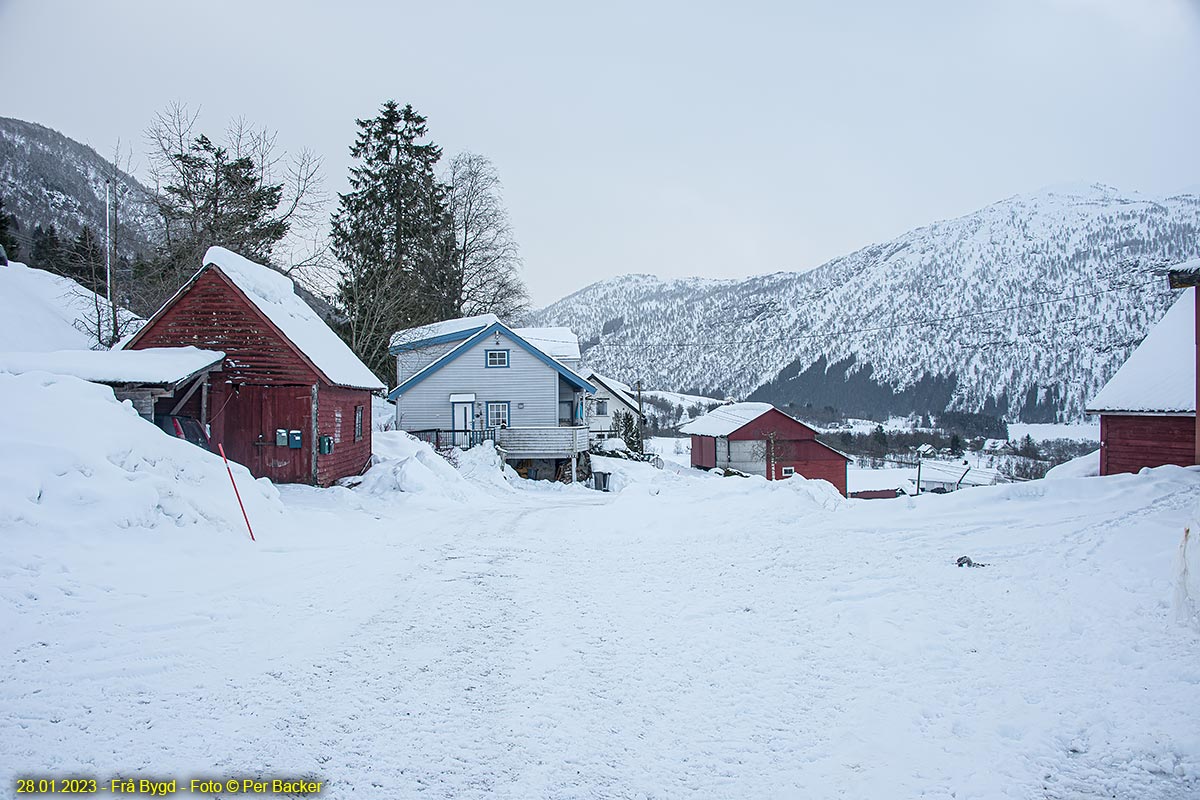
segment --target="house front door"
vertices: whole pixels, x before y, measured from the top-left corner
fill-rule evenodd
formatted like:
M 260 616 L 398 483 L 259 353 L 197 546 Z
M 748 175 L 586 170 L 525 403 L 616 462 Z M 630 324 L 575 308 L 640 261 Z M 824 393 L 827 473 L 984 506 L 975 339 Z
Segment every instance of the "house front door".
M 474 428 L 474 402 L 452 402 L 453 438 L 455 446 L 465 449 L 471 446 L 471 432 Z

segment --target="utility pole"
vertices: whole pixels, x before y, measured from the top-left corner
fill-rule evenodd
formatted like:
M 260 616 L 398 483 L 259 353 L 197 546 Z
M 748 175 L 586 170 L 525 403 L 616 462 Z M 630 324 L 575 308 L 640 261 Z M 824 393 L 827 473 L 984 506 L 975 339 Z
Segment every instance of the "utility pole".
M 106 250 L 106 290 L 108 305 L 112 308 L 112 285 L 111 260 L 110 206 L 111 180 L 106 179 L 106 198 L 105 202 L 106 220 L 105 246 Z

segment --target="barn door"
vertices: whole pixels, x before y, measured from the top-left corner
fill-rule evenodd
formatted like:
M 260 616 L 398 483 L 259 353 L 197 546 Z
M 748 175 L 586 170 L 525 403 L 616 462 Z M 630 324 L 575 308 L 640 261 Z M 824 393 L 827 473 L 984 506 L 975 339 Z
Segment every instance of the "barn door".
M 288 385 L 261 388 L 261 435 L 258 446 L 260 453 L 261 474 L 276 482 L 291 483 L 295 482 L 306 483 L 311 481 L 312 454 L 314 443 L 312 439 L 312 387 Z M 276 432 L 280 429 L 290 432 L 300 430 L 300 448 L 276 445 Z

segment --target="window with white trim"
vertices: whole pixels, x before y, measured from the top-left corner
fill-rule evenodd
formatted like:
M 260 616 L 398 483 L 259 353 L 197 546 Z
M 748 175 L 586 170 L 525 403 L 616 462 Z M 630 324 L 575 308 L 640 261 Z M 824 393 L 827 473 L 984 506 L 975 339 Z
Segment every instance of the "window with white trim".
M 781 473 L 782 477 L 790 477 L 794 475 L 795 471 L 794 467 L 790 466 L 783 466 L 781 469 Z
M 509 402 L 488 402 L 486 405 L 487 423 L 487 427 L 492 428 L 509 427 Z
M 598 416 L 608 416 L 609 412 L 609 405 L 608 400 L 597 400 L 595 403 L 595 414 Z
M 485 350 L 486 367 L 491 368 L 505 368 L 509 366 L 509 350 Z

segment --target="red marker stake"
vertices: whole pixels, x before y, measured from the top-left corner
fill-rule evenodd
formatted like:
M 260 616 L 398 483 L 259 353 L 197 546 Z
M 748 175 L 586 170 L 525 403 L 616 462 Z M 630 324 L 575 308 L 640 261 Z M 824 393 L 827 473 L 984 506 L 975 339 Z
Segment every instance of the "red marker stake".
M 235 494 L 242 512 L 252 541 L 256 541 L 247 515 L 238 490 L 227 458 L 222 443 L 218 443 L 218 448 L 227 468 Z

